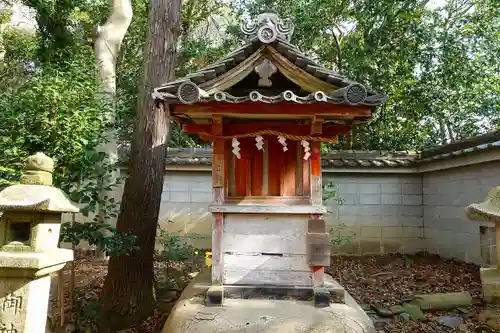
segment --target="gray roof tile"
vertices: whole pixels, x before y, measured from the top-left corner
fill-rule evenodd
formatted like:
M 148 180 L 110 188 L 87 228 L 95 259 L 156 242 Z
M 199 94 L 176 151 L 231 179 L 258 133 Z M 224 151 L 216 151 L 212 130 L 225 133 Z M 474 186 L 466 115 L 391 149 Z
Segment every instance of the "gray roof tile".
M 471 154 L 489 150 L 500 150 L 500 131 L 494 131 L 483 136 L 479 136 L 439 147 L 419 153 L 413 152 L 394 152 L 372 151 L 341 150 L 332 152 L 322 157 L 322 165 L 325 167 L 360 168 L 404 168 L 414 166 L 432 161 L 447 159 L 462 155 Z M 211 165 L 212 152 L 212 148 L 169 148 L 167 152 L 166 163 L 172 165 Z M 121 143 L 119 147 L 120 155 L 123 161 L 128 155 L 130 146 L 126 143 Z M 434 153 L 429 154 L 430 150 Z
M 281 34 L 278 27 L 278 34 L 276 39 L 270 43 L 264 41 L 256 35 L 247 37 L 248 42 L 239 48 L 231 52 L 224 58 L 200 70 L 188 75 L 183 78 L 168 82 L 155 89 L 154 98 L 162 98 L 172 104 L 181 103 L 177 93 L 178 88 L 183 82 L 190 81 L 196 85 L 200 85 L 222 75 L 226 74 L 229 70 L 238 65 L 257 51 L 260 47 L 268 45 L 272 46 L 284 57 L 301 69 L 309 73 L 318 79 L 336 86 L 340 89 L 348 87 L 352 85 L 361 85 L 340 75 L 339 74 L 321 66 L 301 52 L 298 47 L 288 42 L 292 32 Z M 311 96 L 304 97 L 310 103 L 330 103 L 341 104 L 348 103 L 341 90 L 339 96 L 336 96 L 337 90 L 331 91 L 323 91 L 322 93 L 332 98 L 330 98 L 320 100 L 308 98 Z M 362 87 L 366 90 L 366 100 L 358 103 L 362 105 L 373 106 L 379 105 L 387 101 L 387 96 L 378 93 L 371 89 Z M 263 14 L 259 17 L 265 17 L 264 21 L 258 17 L 254 26 L 275 25 L 277 28 L 283 21 L 273 14 Z M 261 100 L 250 100 L 245 96 L 238 96 L 228 100 L 216 101 L 219 102 L 240 103 L 245 102 L 264 102 Z M 279 95 L 265 96 L 264 97 L 266 103 L 278 103 L 283 102 Z M 197 103 L 211 102 L 215 101 L 215 91 L 209 95 L 199 99 Z M 304 101 L 300 98 L 294 98 L 291 102 L 301 103 Z M 210 90 L 210 87 L 205 87 L 206 92 Z M 167 94 L 174 94 L 174 97 Z M 253 34 L 256 31 L 251 30 Z

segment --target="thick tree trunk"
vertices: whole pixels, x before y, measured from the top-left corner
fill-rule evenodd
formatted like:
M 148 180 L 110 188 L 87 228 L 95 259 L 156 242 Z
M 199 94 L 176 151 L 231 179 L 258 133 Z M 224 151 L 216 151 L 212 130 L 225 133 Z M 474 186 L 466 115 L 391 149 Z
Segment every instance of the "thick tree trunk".
M 103 308 L 101 314 L 100 333 L 114 332 L 139 322 L 151 313 L 154 299 L 154 282 L 153 257 L 163 181 L 168 129 L 168 106 L 154 101 L 151 95 L 153 88 L 162 84 L 173 76 L 175 65 L 176 46 L 180 28 L 180 19 L 182 0 L 149 0 L 149 26 L 144 55 L 144 74 L 138 99 L 136 127 L 132 142 L 129 171 L 129 176 L 125 183 L 120 213 L 117 222 L 117 230 L 124 232 L 129 231 L 137 236 L 138 251 L 129 256 L 111 257 L 103 292 Z
M 133 17 L 133 13 L 131 0 L 112 0 L 112 11 L 107 21 L 103 26 L 97 27 L 94 48 L 97 63 L 98 75 L 101 82 L 103 97 L 108 100 L 110 108 L 105 111 L 104 117 L 104 121 L 110 124 L 114 124 L 116 119 L 115 99 L 116 95 L 116 65 L 121 44 L 130 25 Z M 117 136 L 113 126 L 109 126 L 104 135 L 105 140 L 97 149 L 105 154 L 105 164 L 114 165 L 118 162 L 118 157 Z M 102 189 L 99 195 L 101 201 L 105 201 L 105 198 L 113 198 L 115 202 L 119 202 L 116 193 L 115 186 L 120 176 L 119 167 L 114 167 L 103 180 Z M 99 222 L 115 226 L 116 220 L 106 214 L 106 207 L 102 204 L 99 208 Z M 101 259 L 104 259 L 104 253 L 101 249 L 97 249 L 96 256 Z

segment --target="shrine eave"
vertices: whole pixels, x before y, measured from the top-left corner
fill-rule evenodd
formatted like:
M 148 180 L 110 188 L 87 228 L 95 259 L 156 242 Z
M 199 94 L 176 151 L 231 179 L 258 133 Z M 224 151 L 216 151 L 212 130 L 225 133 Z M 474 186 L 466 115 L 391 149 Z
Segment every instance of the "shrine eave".
M 275 104 L 284 102 L 302 104 L 342 104 L 346 105 L 375 107 L 384 103 L 388 97 L 321 66 L 300 51 L 297 46 L 290 43 L 291 31 L 283 28 L 283 22 L 273 14 L 261 14 L 253 26 L 241 28 L 247 36 L 246 44 L 229 54 L 224 58 L 200 70 L 178 79 L 166 83 L 154 89 L 153 97 L 164 101 L 170 104 L 193 104 L 214 102 L 234 104 L 247 103 L 258 103 Z M 260 84 L 253 86 L 246 86 L 244 91 L 230 92 L 231 88 L 251 74 L 256 71 L 267 84 Z M 293 83 L 296 89 L 282 89 L 273 85 L 271 81 L 273 74 L 278 73 Z

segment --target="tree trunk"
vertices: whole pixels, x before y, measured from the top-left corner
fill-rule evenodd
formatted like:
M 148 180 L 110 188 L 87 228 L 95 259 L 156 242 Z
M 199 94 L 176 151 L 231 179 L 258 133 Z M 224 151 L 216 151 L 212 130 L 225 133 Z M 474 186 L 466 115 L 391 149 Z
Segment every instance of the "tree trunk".
M 103 305 L 99 332 L 114 332 L 139 322 L 151 314 L 154 298 L 154 280 L 153 259 L 158 218 L 162 191 L 168 131 L 168 106 L 153 100 L 151 94 L 153 89 L 171 78 L 174 72 L 177 41 L 180 29 L 180 19 L 182 0 L 150 0 L 148 32 L 144 55 L 144 72 L 138 99 L 136 126 L 132 142 L 128 177 L 125 184 L 120 213 L 117 222 L 117 229 L 122 232 L 129 231 L 137 237 L 138 251 L 129 256 L 111 257 L 103 291 Z
M 9 25 L 10 21 L 10 19 L 6 19 L 5 21 L 0 20 L 0 69 L 3 68 L 4 64 L 5 53 L 5 48 L 3 42 L 3 34 Z
M 104 98 L 108 101 L 109 109 L 105 109 L 104 121 L 109 124 L 114 124 L 116 117 L 115 101 L 116 93 L 116 65 L 120 47 L 133 18 L 133 13 L 131 0 L 112 0 L 112 11 L 108 19 L 104 25 L 96 29 L 96 36 L 94 48 L 97 64 L 98 74 L 102 87 L 101 87 Z M 118 163 L 118 152 L 116 132 L 113 126 L 108 126 L 104 136 L 105 141 L 96 149 L 105 154 L 105 163 L 114 166 Z M 113 167 L 109 172 L 106 177 L 102 177 L 102 188 L 99 194 L 100 200 L 102 202 L 106 201 L 106 198 L 112 198 L 117 202 L 119 201 L 116 195 L 115 186 L 120 176 L 119 167 Z M 99 207 L 99 222 L 115 226 L 116 220 L 108 215 L 106 207 L 102 203 Z M 96 256 L 101 259 L 104 259 L 104 252 L 99 247 L 96 252 Z
M 5 49 L 3 45 L 3 41 L 2 34 L 4 32 L 6 24 L 4 24 L 0 23 L 0 69 L 2 69 L 4 65 L 3 60 L 4 62 L 5 54 Z
M 450 144 L 451 143 L 455 142 L 455 137 L 451 127 L 451 124 L 447 121 L 445 121 L 445 126 L 448 134 L 449 140 Z
M 441 144 L 443 145 L 448 143 L 447 132 L 445 123 L 444 119 L 439 119 L 438 122 L 439 126 L 439 130 L 441 138 Z

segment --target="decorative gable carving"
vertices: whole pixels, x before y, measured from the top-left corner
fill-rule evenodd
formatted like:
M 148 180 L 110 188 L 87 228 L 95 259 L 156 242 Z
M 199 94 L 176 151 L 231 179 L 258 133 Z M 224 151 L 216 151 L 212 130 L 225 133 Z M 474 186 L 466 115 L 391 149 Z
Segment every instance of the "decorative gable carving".
M 255 38 L 257 38 L 263 43 L 268 44 L 274 42 L 278 37 L 289 42 L 294 30 L 294 25 L 287 20 L 283 20 L 273 13 L 264 13 L 259 15 L 252 21 L 242 24 L 241 30 L 245 35 L 246 40 L 250 41 Z
M 269 78 L 277 71 L 277 67 L 267 58 L 264 58 L 255 68 L 255 72 L 258 74 L 260 78 L 258 82 L 258 86 L 261 87 L 265 87 L 267 88 L 272 86 L 272 82 Z

